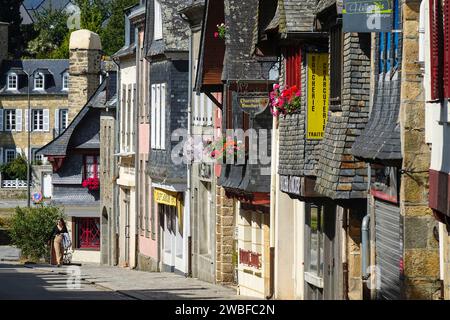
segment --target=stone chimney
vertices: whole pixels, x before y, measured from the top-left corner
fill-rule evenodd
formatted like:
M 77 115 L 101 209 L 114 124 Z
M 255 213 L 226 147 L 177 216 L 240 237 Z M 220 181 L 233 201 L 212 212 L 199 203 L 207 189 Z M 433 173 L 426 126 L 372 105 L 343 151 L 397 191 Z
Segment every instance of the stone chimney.
M 9 24 L 4 22 L 0 22 L 0 64 L 1 66 L 2 61 L 8 58 L 8 28 Z
M 68 99 L 69 109 L 69 118 L 73 119 L 80 110 L 86 103 L 96 90 L 99 85 L 101 69 L 101 63 L 102 49 L 99 35 L 88 30 L 78 30 L 71 33 L 69 48 L 70 52 L 69 87 L 69 95 Z

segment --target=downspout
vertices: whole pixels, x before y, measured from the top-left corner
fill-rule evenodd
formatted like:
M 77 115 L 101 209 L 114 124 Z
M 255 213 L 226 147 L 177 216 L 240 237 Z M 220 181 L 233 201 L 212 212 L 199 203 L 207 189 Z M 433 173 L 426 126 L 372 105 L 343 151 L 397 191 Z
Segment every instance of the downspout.
M 362 225 L 361 229 L 362 235 L 362 249 L 361 256 L 362 254 L 361 261 L 361 274 L 363 282 L 365 282 L 367 287 L 367 281 L 371 275 L 368 271 L 370 264 L 370 209 L 367 213 L 362 221 Z M 368 164 L 367 172 L 368 180 L 367 193 L 369 194 L 370 190 L 371 172 L 370 164 Z M 370 199 L 368 195 L 367 200 L 367 208 L 370 208 Z
M 191 259 L 192 247 L 191 228 L 190 224 L 191 218 L 190 212 L 191 214 L 191 178 L 192 164 L 190 160 L 187 164 L 187 185 L 186 198 L 189 203 L 189 217 L 185 220 L 188 221 L 187 231 L 188 235 L 187 240 L 188 238 L 187 246 L 188 244 L 187 253 L 188 254 L 187 261 L 187 274 L 190 278 L 192 275 L 192 263 Z M 192 133 L 191 123 L 192 103 L 192 68 L 193 46 L 193 34 L 191 28 L 190 32 L 189 51 L 189 62 L 188 97 L 188 137 L 191 137 Z
M 135 264 L 133 268 L 138 269 L 139 248 L 139 236 L 140 232 L 139 227 L 139 215 L 141 211 L 139 199 L 139 194 L 140 190 L 139 186 L 140 176 L 139 158 L 140 154 L 139 143 L 139 129 L 140 103 L 141 103 L 140 98 L 140 65 L 141 67 L 140 60 L 140 40 L 139 35 L 138 28 L 135 28 L 135 45 L 136 51 L 135 55 L 136 75 L 135 84 L 136 82 L 135 101 L 135 110 L 134 114 L 135 126 L 135 131 L 134 141 L 135 149 L 135 208 L 137 208 L 135 215 Z
M 120 113 L 121 91 L 121 86 L 120 88 L 121 80 L 120 64 L 114 59 L 111 60 L 116 64 L 117 68 L 117 77 L 116 81 L 117 93 L 116 114 L 115 119 L 116 117 L 114 128 L 114 149 L 115 159 L 113 167 L 113 181 L 114 185 L 113 187 L 114 193 L 113 197 L 114 201 L 113 206 L 113 222 L 112 220 L 113 227 L 112 234 L 113 240 L 112 251 L 112 255 L 110 258 L 110 264 L 116 266 L 118 265 L 119 256 L 118 251 L 117 239 L 118 227 L 118 221 L 120 212 L 119 201 L 119 189 L 116 181 L 119 173 L 118 170 L 118 155 L 120 152 L 119 139 L 120 129 Z

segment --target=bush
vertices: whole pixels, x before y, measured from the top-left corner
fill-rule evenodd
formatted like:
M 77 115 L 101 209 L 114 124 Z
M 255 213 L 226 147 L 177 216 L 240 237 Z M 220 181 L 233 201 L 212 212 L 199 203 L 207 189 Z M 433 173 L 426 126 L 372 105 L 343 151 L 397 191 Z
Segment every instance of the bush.
M 18 179 L 21 180 L 27 180 L 27 163 L 26 159 L 22 156 L 18 156 L 17 158 L 10 162 L 1 166 L 0 167 L 0 171 L 4 176 L 5 179 L 12 180 Z
M 37 261 L 41 258 L 45 257 L 49 257 L 50 252 L 50 248 L 47 243 L 57 220 L 64 217 L 63 211 L 59 207 L 39 205 L 38 207 L 24 208 L 17 207 L 14 214 L 11 219 L 10 224 L 10 232 L 12 243 L 22 251 L 22 256 L 33 261 Z

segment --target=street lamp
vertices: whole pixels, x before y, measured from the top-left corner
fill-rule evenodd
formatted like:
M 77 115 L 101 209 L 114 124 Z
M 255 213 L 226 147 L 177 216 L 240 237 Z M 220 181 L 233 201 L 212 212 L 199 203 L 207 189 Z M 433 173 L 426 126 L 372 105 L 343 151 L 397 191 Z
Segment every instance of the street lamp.
M 33 78 L 34 74 L 33 72 L 30 76 L 25 70 L 24 72 L 27 76 L 27 88 L 28 110 L 28 120 L 26 125 L 28 130 L 27 131 L 27 207 L 30 208 L 31 206 L 31 191 L 30 187 L 31 179 L 31 131 L 32 130 L 31 125 L 31 114 L 30 91 L 30 77 Z

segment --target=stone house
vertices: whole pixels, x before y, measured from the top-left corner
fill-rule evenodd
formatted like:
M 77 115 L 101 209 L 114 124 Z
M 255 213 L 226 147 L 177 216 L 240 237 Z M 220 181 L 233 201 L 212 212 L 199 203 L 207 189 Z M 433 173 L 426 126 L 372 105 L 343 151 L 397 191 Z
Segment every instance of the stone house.
M 51 178 L 51 168 L 45 158 L 37 154 L 37 150 L 49 142 L 67 128 L 72 115 L 69 111 L 68 95 L 69 89 L 69 60 L 64 59 L 58 60 L 37 59 L 17 60 L 7 60 L 8 44 L 3 43 L 0 50 L 0 164 L 9 162 L 21 154 L 26 158 L 31 157 L 33 168 L 33 182 L 32 191 L 38 191 L 43 193 L 44 197 L 48 198 L 52 197 Z M 16 188 L 15 182 L 5 181 L 8 177 L 3 177 L 0 188 Z M 7 40 L 8 24 L 0 24 L 0 31 Z M 30 150 L 28 150 L 28 134 L 30 134 Z M 28 115 L 28 103 L 30 103 L 31 115 Z M 81 108 L 74 108 L 76 113 Z M 29 120 L 31 124 L 31 132 L 29 126 Z
M 353 155 L 369 164 L 369 178 L 368 213 L 370 217 L 370 264 L 376 268 L 370 272 L 372 281 L 379 279 L 371 291 L 372 298 L 381 299 L 438 299 L 441 293 L 439 266 L 439 241 L 436 222 L 428 205 L 430 154 L 425 135 L 425 112 L 427 91 L 422 84 L 422 72 L 419 60 L 419 29 L 420 1 L 407 1 L 393 1 L 393 29 L 401 32 L 377 33 L 372 40 L 376 45 L 373 53 L 374 59 L 371 70 L 373 85 L 371 92 L 372 105 L 368 123 L 355 142 L 352 148 Z
M 159 247 L 158 258 L 159 270 L 163 270 L 189 274 L 189 247 L 188 243 L 189 233 L 190 194 L 187 189 L 187 166 L 184 160 L 182 139 L 186 134 L 188 127 L 188 95 L 189 73 L 189 24 L 177 13 L 188 4 L 188 0 L 154 0 L 147 1 L 146 16 L 145 44 L 144 48 L 146 58 L 149 62 L 150 118 L 150 155 L 148 160 L 147 173 L 151 179 L 152 206 L 151 211 L 151 227 L 158 239 Z
M 87 30 L 79 30 L 72 33 L 69 46 L 71 59 L 70 58 L 69 110 L 72 102 L 74 105 L 82 104 L 81 110 L 74 117 L 66 129 L 52 141 L 37 152 L 47 157 L 53 168 L 52 180 L 53 188 L 52 203 L 63 208 L 68 220 L 68 227 L 73 237 L 73 261 L 79 261 L 100 262 L 101 231 L 99 202 L 100 196 L 98 185 L 100 172 L 104 164 L 100 162 L 100 142 L 99 138 L 101 109 L 108 101 L 107 97 L 111 92 L 108 88 L 107 76 L 99 86 L 101 69 L 101 45 L 99 36 Z M 83 184 L 97 181 L 96 186 Z

